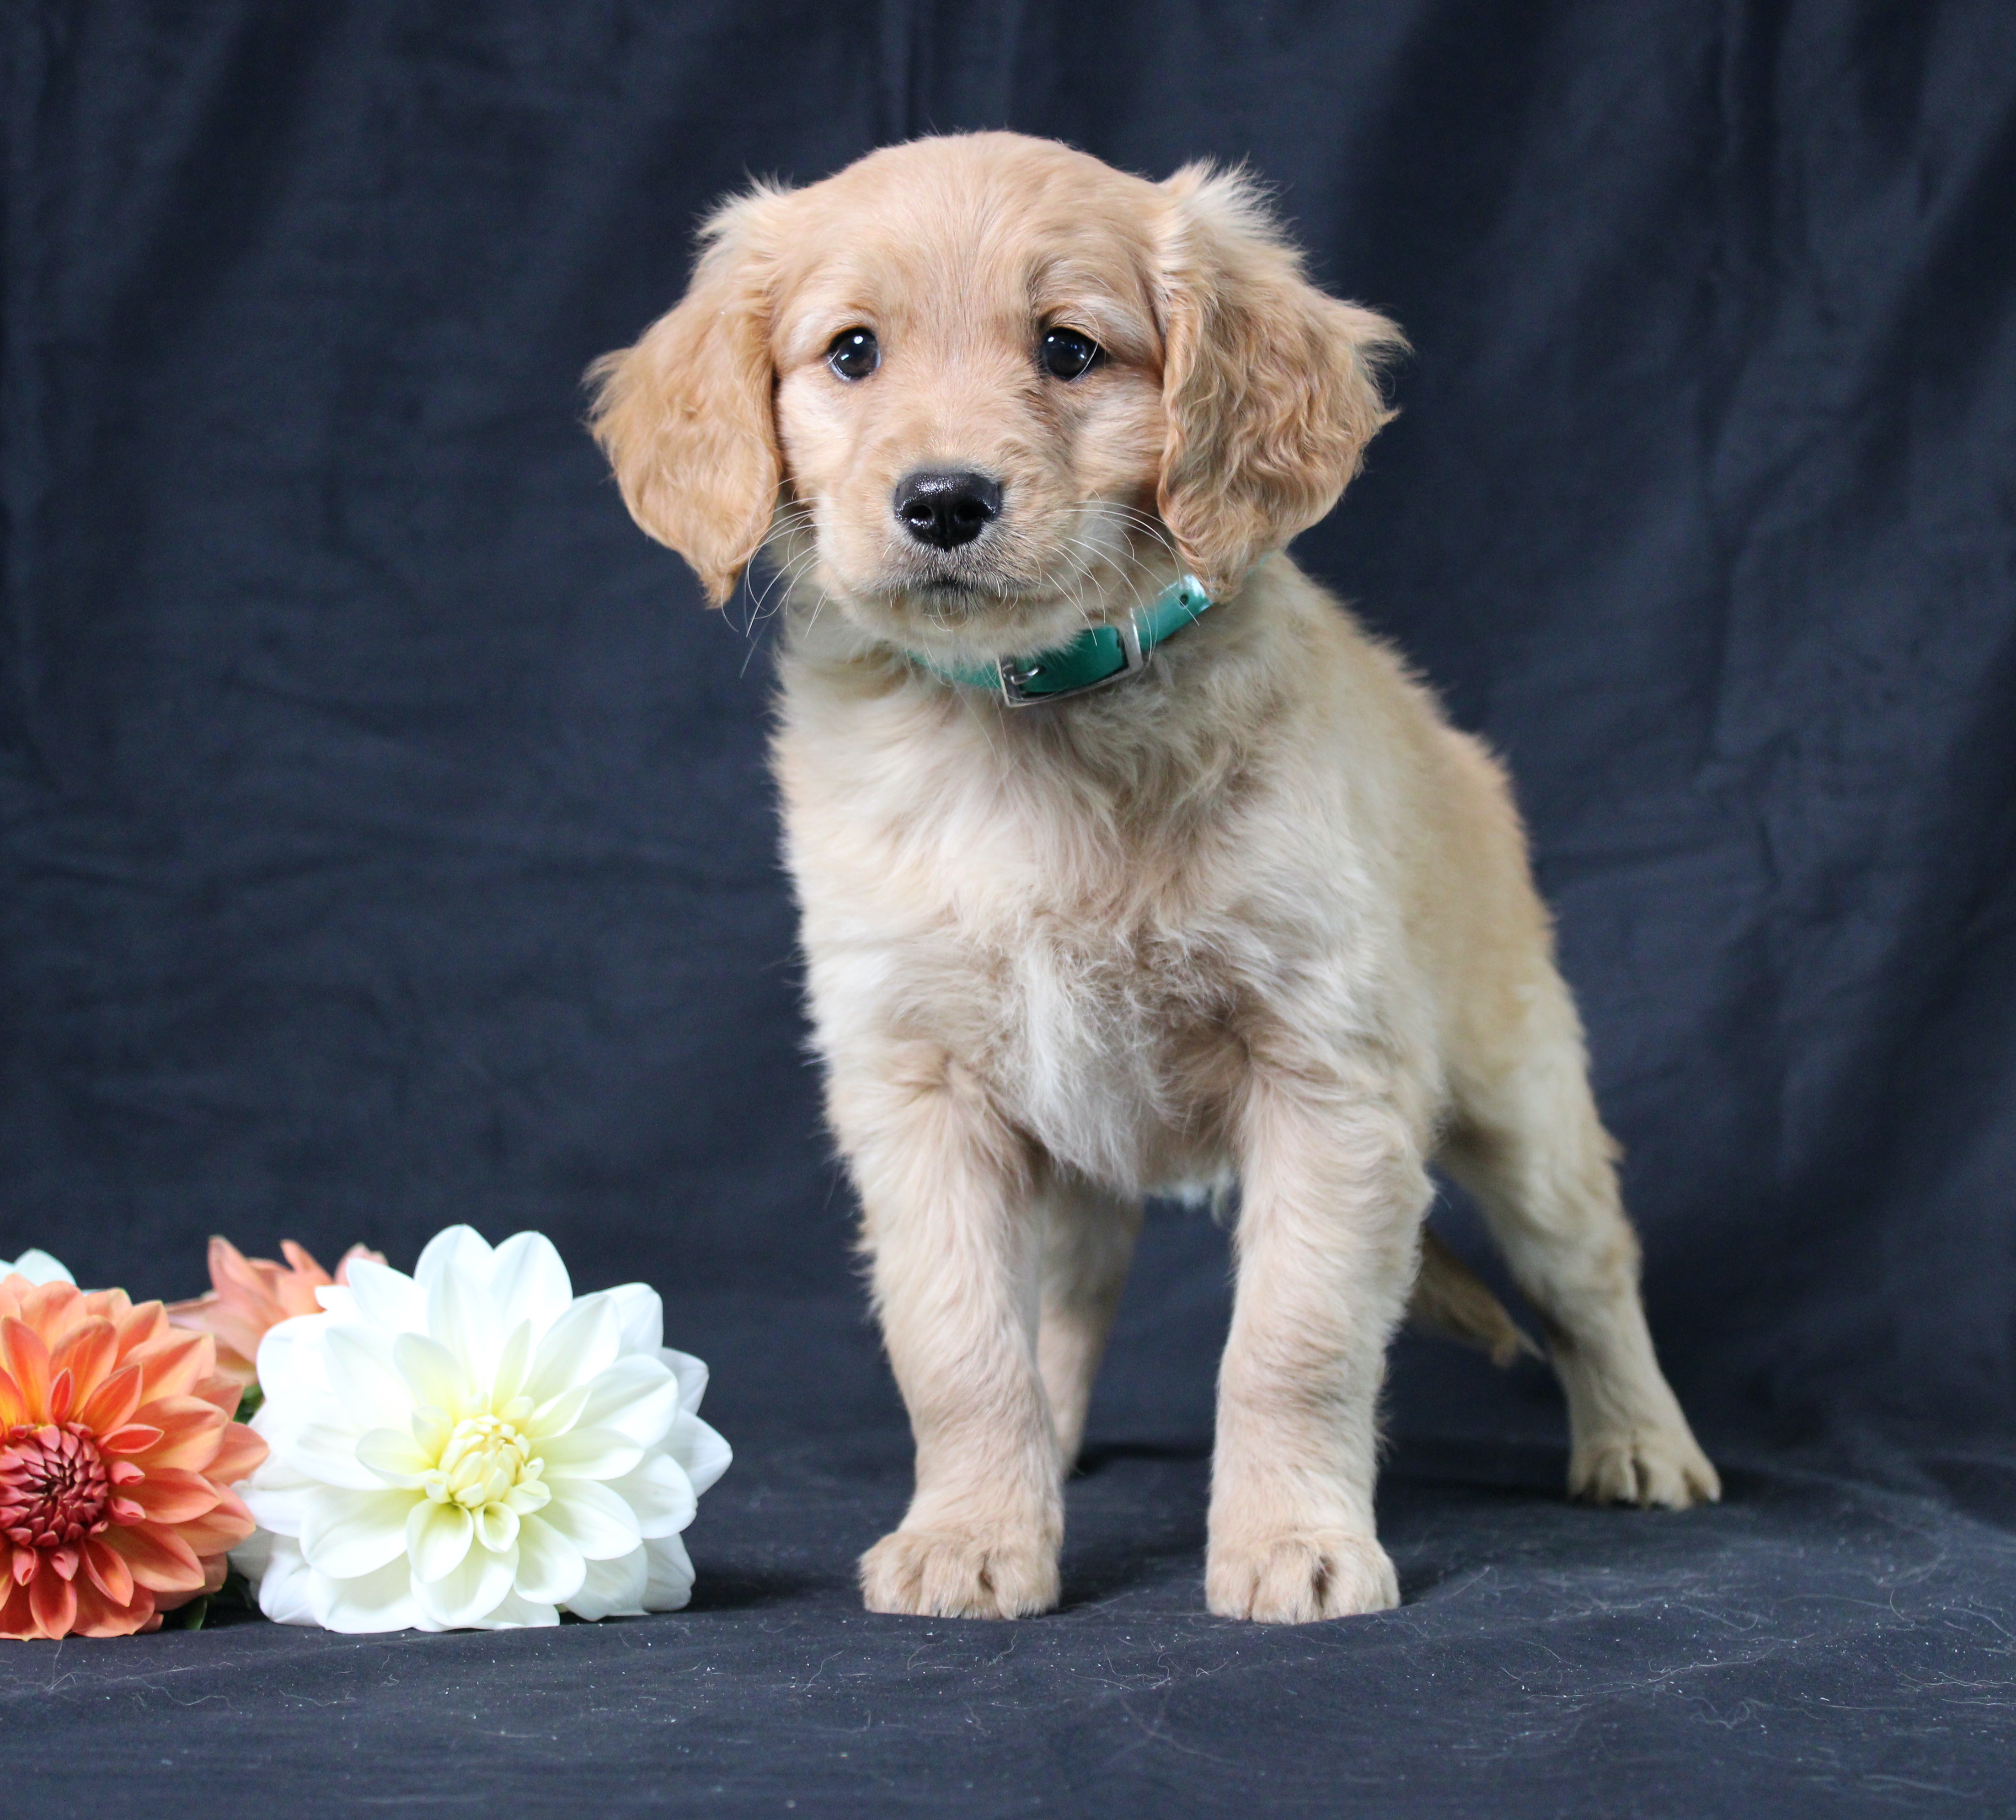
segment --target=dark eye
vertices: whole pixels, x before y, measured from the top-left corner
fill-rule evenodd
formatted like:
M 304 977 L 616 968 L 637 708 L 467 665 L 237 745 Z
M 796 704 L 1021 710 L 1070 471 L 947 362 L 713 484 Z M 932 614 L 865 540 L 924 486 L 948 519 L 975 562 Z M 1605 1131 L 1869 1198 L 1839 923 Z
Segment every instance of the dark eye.
M 856 326 L 841 332 L 830 344 L 826 356 L 828 364 L 838 377 L 851 381 L 863 379 L 873 373 L 880 365 L 879 343 L 873 331 Z
M 1046 373 L 1062 380 L 1073 380 L 1101 362 L 1103 352 L 1093 341 L 1075 330 L 1054 327 L 1044 333 L 1039 351 L 1039 361 Z

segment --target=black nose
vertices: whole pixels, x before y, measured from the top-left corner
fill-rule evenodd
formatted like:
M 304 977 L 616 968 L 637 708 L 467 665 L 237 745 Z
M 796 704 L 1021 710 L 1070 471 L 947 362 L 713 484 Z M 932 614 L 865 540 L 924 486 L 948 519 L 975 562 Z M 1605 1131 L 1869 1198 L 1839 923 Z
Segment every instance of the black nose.
M 907 474 L 897 485 L 893 501 L 895 514 L 913 539 L 938 548 L 949 550 L 972 541 L 1000 512 L 1001 489 L 998 482 L 981 473 L 968 471 L 920 470 Z

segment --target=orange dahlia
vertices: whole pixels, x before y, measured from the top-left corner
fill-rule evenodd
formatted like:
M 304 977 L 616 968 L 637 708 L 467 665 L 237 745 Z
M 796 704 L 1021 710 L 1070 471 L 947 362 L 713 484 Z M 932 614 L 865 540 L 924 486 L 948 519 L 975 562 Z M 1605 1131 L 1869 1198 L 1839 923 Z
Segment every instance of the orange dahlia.
M 217 1342 L 217 1368 L 248 1387 L 256 1381 L 255 1363 L 259 1342 L 270 1328 L 286 1319 L 322 1312 L 315 1292 L 319 1288 L 347 1283 L 349 1263 L 359 1258 L 383 1263 L 383 1256 L 360 1244 L 353 1246 L 340 1262 L 333 1278 L 304 1247 L 290 1240 L 282 1242 L 286 1265 L 262 1258 L 247 1258 L 221 1236 L 211 1238 L 207 1262 L 214 1288 L 200 1297 L 167 1306 L 167 1317 L 176 1327 L 210 1332 Z
M 253 1532 L 254 1519 L 231 1487 L 265 1458 L 265 1442 L 232 1417 L 241 1386 L 217 1371 L 212 1339 L 171 1328 L 160 1302 L 135 1306 L 121 1290 L 85 1293 L 60 1281 L 38 1285 L 13 1274 L 0 1282 L 0 1635 L 15 1638 L 124 1635 L 159 1627 L 160 1614 L 223 1584 L 226 1553 Z

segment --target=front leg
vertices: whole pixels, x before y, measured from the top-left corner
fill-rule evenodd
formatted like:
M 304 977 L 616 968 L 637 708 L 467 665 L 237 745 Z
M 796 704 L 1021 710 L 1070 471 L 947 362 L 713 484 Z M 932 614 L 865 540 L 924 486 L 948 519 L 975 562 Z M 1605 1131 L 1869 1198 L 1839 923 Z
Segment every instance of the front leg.
M 1067 1475 L 1078 1460 L 1093 1385 L 1121 1297 L 1143 1219 L 1141 1202 L 1108 1192 L 1053 1163 L 1043 1170 L 1036 1196 L 1044 1225 L 1039 1357 L 1063 1471 Z
M 1236 1234 L 1237 1273 L 1233 1322 L 1221 1369 L 1206 1579 L 1208 1605 L 1217 1614 L 1290 1624 L 1375 1611 L 1399 1603 L 1398 1578 L 1375 1531 L 1376 1409 L 1388 1345 L 1406 1306 L 1431 1191 L 1413 1126 L 1383 1092 L 1378 1079 L 1323 1081 L 1299 1072 L 1291 1079 L 1256 1075 L 1242 1121 L 1242 1206 Z
M 910 1416 L 916 1448 L 915 1494 L 901 1526 L 862 1557 L 860 1584 L 870 1611 L 944 1617 L 1014 1617 L 1046 1610 L 1057 1602 L 1063 1511 L 1057 1451 L 1035 1355 L 1042 1231 L 1032 1198 L 1028 1145 L 1001 1117 L 981 1083 L 936 1044 L 895 1041 L 836 1065 L 829 1094 L 830 1114 L 860 1191 L 876 1306 L 889 1357 Z

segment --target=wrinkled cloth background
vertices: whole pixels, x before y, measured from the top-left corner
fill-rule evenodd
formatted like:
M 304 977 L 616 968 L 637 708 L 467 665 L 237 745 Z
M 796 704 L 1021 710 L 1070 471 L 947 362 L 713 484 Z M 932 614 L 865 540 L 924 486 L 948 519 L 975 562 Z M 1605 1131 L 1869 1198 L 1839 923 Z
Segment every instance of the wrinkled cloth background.
M 369 1241 L 403 1264 L 445 1223 L 552 1234 L 585 1288 L 643 1277 L 665 1292 L 670 1337 L 715 1366 L 707 1411 L 740 1454 L 689 1535 L 700 1588 L 683 1615 L 528 1634 L 343 1639 L 247 1620 L 124 1643 L 0 1647 L 11 1787 L 52 1815 L 187 1791 L 218 1816 L 270 1812 L 1469 1815 L 2007 1812 L 2016 1697 L 2016 11 L 2005 5 L 1402 0 L 1366 6 L 692 1 L 104 6 L 24 0 L 5 13 L 0 691 L 0 1252 L 45 1244 L 90 1282 L 192 1294 L 213 1230 L 254 1252 Z M 751 596 L 708 614 L 681 563 L 634 530 L 581 427 L 581 369 L 676 298 L 697 213 L 753 172 L 811 180 L 891 138 L 995 123 L 1055 135 L 1156 176 L 1197 156 L 1247 160 L 1275 185 L 1323 283 L 1396 315 L 1417 345 L 1366 478 L 1299 549 L 1511 763 L 1647 1249 L 1647 1296 L 1665 1361 L 1730 1485 L 1723 1508 L 1675 1517 L 1571 1509 L 1551 1380 L 1412 1340 L 1396 1353 L 1383 1518 L 1408 1603 L 1378 1619 L 1271 1631 L 1210 1619 L 1200 1586 L 1212 1373 L 1226 1311 L 1223 1234 L 1173 1209 L 1153 1218 L 1073 1489 L 1063 1613 L 1013 1627 L 866 1617 L 850 1590 L 852 1557 L 901 1513 L 908 1443 L 849 1259 L 851 1202 L 821 1141 L 762 750 L 769 664 Z M 1436 1215 L 1478 1256 L 1475 1224 L 1454 1204 Z

